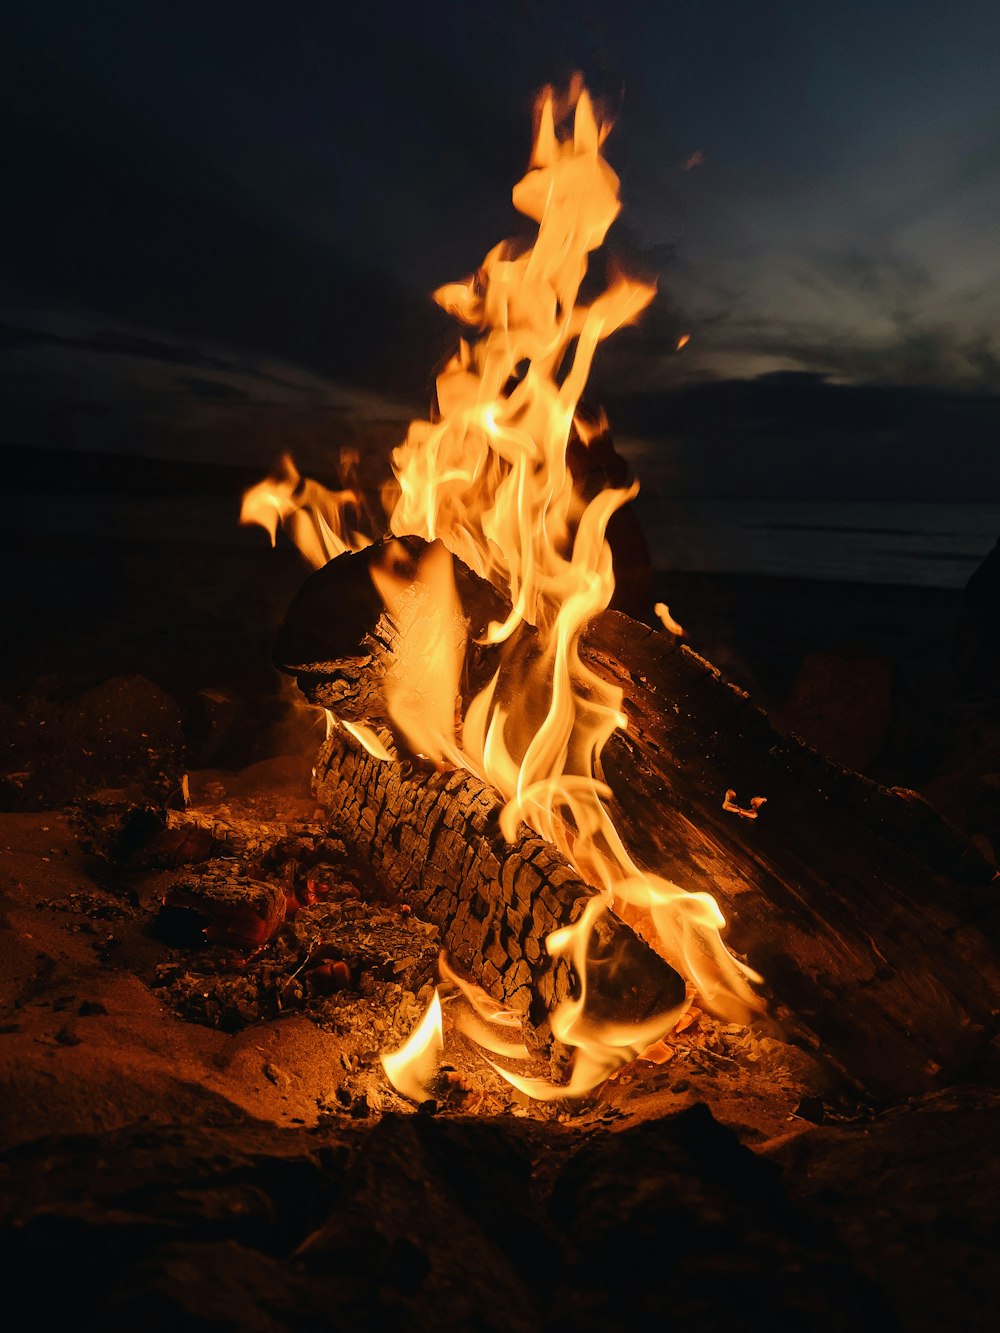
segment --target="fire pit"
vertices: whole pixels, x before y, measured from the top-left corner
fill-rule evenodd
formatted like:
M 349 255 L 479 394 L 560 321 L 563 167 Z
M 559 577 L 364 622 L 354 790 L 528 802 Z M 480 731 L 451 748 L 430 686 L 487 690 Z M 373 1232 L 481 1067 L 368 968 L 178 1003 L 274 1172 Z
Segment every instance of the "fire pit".
M 396 449 L 382 517 L 345 456 L 339 490 L 302 478 L 292 459 L 244 496 L 243 519 L 286 530 L 315 568 L 289 606 L 274 645 L 274 663 L 297 684 L 304 739 L 297 756 L 231 771 L 186 772 L 168 726 L 108 784 L 78 793 L 70 814 L 9 816 L 10 1096 L 4 1203 L 8 1246 L 21 1266 L 59 1256 L 61 1283 L 46 1312 L 81 1309 L 94 1323 L 302 1328 L 394 1317 L 415 1328 L 628 1327 L 664 1315 L 709 1328 L 734 1315 L 774 1327 L 919 1326 L 927 1292 L 905 1256 L 928 1217 L 911 1202 L 923 1190 L 946 1215 L 978 1167 L 977 1137 L 997 1130 L 993 1044 L 1000 991 L 994 864 L 912 791 L 882 787 L 774 730 L 766 714 L 684 641 L 668 607 L 647 605 L 628 486 L 605 419 L 581 402 L 599 341 L 640 314 L 654 290 L 624 277 L 581 301 L 587 265 L 618 213 L 618 181 L 602 155 L 608 128 L 579 83 L 539 98 L 532 162 L 513 202 L 538 228 L 532 246 L 498 245 L 473 277 L 435 293 L 465 333 L 437 380 L 433 410 Z M 989 1226 L 1000 1213 L 1000 1178 L 989 1162 L 963 1255 L 985 1263 Z M 156 708 L 134 680 L 100 696 L 100 726 Z M 950 1259 L 940 1286 L 969 1328 L 984 1314 Z M 883 1187 L 902 1202 L 865 1223 L 860 1216 Z

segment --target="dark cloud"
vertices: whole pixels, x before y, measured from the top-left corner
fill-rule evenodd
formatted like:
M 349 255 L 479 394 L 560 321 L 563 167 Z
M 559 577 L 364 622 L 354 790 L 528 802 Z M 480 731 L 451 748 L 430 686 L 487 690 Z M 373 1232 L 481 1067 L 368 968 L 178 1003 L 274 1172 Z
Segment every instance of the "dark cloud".
M 427 347 L 446 342 L 445 322 L 425 297 L 410 292 L 400 278 L 374 269 L 265 215 L 224 186 L 212 193 L 204 166 L 195 159 L 186 181 L 176 146 L 151 131 L 146 161 L 117 135 L 100 136 L 104 117 L 90 107 L 91 132 L 81 139 L 78 125 L 37 111 L 38 90 L 21 105 L 15 94 L 18 84 L 6 86 L 7 112 L 0 120 L 0 144 L 8 176 L 16 180 L 17 207 L 0 211 L 0 266 L 6 270 L 5 300 L 9 308 L 44 312 L 49 330 L 34 337 L 68 347 L 77 333 L 66 329 L 67 316 L 82 311 L 91 323 L 100 317 L 154 334 L 88 334 L 88 349 L 197 365 L 202 345 L 265 353 L 318 373 L 406 396 L 425 395 L 428 381 Z
M 993 62 L 1000 11 L 956 0 L 944 25 L 929 0 L 875 6 L 850 0 L 833 12 L 739 4 L 627 6 L 612 22 L 597 4 L 458 7 L 432 0 L 387 19 L 377 5 L 344 10 L 307 0 L 279 11 L 246 5 L 238 16 L 187 0 L 85 7 L 52 1 L 20 11 L 0 45 L 0 140 L 7 204 L 0 212 L 4 437 L 21 445 L 265 458 L 288 444 L 315 456 L 346 438 L 383 443 L 430 400 L 434 370 L 458 334 L 425 292 L 468 271 L 518 224 L 509 191 L 527 161 L 533 91 L 580 68 L 617 110 L 608 156 L 622 179 L 625 210 L 609 237 L 625 271 L 659 280 L 660 294 L 638 328 L 624 330 L 599 351 L 592 393 L 612 402 L 617 429 L 672 443 L 686 485 L 787 489 L 892 489 L 893 483 L 935 495 L 941 448 L 956 450 L 947 485 L 989 488 L 987 441 L 1000 385 L 1000 297 L 993 240 L 1000 173 L 1000 143 Z
M 995 496 L 1000 425 L 1000 394 L 970 394 L 923 387 L 836 384 L 815 373 L 780 372 L 749 379 L 686 384 L 666 392 L 608 400 L 612 428 L 620 434 L 648 441 L 647 474 L 654 492 L 659 489 L 659 468 L 669 469 L 671 488 L 679 494 L 781 498 L 785 499 L 982 500 Z
M 179 383 L 197 399 L 213 402 L 249 402 L 252 396 L 245 390 L 236 385 L 217 380 L 196 376 L 182 378 Z
M 233 363 L 208 354 L 190 345 L 178 345 L 121 331 L 103 329 L 81 334 L 62 334 L 40 329 L 0 324 L 0 350 L 62 349 L 141 359 L 172 365 L 231 371 L 234 367 Z
M 799 278 L 817 291 L 816 277 L 821 276 L 830 284 L 862 297 L 881 310 L 890 313 L 909 309 L 915 301 L 933 289 L 933 280 L 926 267 L 891 244 L 884 238 L 872 240 L 866 247 L 857 241 L 842 250 L 816 255 L 812 258 L 811 272 L 803 272 Z
M 890 328 L 850 340 L 837 337 L 822 325 L 766 319 L 720 317 L 714 322 L 699 327 L 700 347 L 712 353 L 729 353 L 746 356 L 749 347 L 757 359 L 771 358 L 775 363 L 860 385 L 926 387 L 952 391 L 993 392 L 1000 390 L 1000 360 L 990 334 L 964 331 L 950 322 L 940 323 L 915 313 L 897 310 L 891 318 L 885 316 Z

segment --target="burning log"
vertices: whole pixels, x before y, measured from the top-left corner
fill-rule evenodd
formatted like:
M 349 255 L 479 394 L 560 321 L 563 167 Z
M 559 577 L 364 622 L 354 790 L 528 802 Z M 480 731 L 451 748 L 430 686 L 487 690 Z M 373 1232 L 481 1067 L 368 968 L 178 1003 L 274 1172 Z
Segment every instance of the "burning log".
M 890 1096 L 924 1088 L 974 1050 L 1000 1002 L 1000 968 L 992 941 L 971 923 L 980 907 L 964 880 L 982 873 L 929 810 L 838 769 L 795 741 L 788 742 L 702 659 L 608 608 L 615 590 L 609 524 L 635 491 L 572 464 L 576 446 L 598 464 L 602 424 L 579 410 L 593 355 L 603 338 L 640 315 L 655 295 L 650 285 L 620 277 L 590 303 L 578 302 L 587 262 L 619 212 L 618 179 L 600 152 L 607 131 L 578 80 L 561 100 L 548 88 L 539 99 L 530 169 L 513 191 L 514 206 L 539 226 L 532 248 L 495 246 L 474 276 L 439 288 L 434 299 L 470 330 L 437 378 L 434 419 L 414 422 L 392 457 L 400 492 L 388 526 L 422 537 L 333 561 L 311 580 L 290 611 L 277 660 L 342 721 L 392 722 L 397 752 L 462 766 L 462 773 L 416 780 L 385 755 L 375 760 L 335 731 L 319 764 L 318 787 L 338 823 L 398 885 L 409 877 L 482 978 L 525 1005 L 528 939 L 537 947 L 541 985 L 558 986 L 558 968 L 543 958 L 538 924 L 523 938 L 519 913 L 541 901 L 556 920 L 572 920 L 592 878 L 643 919 L 716 1013 L 743 1018 L 755 1007 L 751 970 L 726 951 L 718 932 L 728 914 L 731 944 L 766 973 L 775 1010 L 857 1087 Z M 580 872 L 557 892 L 547 883 L 550 849 L 520 830 L 520 818 L 554 841 Z M 510 613 L 494 589 L 459 567 L 454 579 L 443 546 L 511 595 Z M 547 868 L 525 900 L 519 894 L 517 865 Z M 594 1060 L 576 1088 L 592 1087 L 609 1065 Z M 465 768 L 488 775 L 498 793 L 477 786 Z M 460 695 L 463 735 L 454 724 Z
M 419 538 L 404 538 L 394 543 L 381 542 L 331 561 L 307 580 L 289 607 L 274 658 L 280 669 L 295 675 L 309 702 L 331 709 L 344 721 L 390 724 L 383 686 L 398 640 L 397 629 L 372 581 L 372 570 L 384 564 L 389 554 L 399 574 L 413 578 L 420 558 L 429 545 Z M 463 699 L 469 699 L 483 687 L 496 669 L 495 650 L 481 645 L 491 621 L 504 620 L 510 606 L 497 590 L 457 560 L 454 565 L 457 596 L 468 625 L 468 644 L 461 687 Z
M 544 1030 L 546 1016 L 572 992 L 572 977 L 567 961 L 550 956 L 544 944 L 549 934 L 576 921 L 597 890 L 583 882 L 554 847 L 522 826 L 514 843 L 508 843 L 498 827 L 502 801 L 491 787 L 465 771 L 418 773 L 406 761 L 377 759 L 340 728 L 333 729 L 316 764 L 316 792 L 337 831 L 368 859 L 382 882 L 439 927 L 448 952 L 473 973 L 498 1001 L 527 1017 L 536 1029 Z M 679 975 L 610 910 L 600 916 L 587 955 L 589 1011 L 630 1025 L 677 1006 L 684 1000 L 684 984 Z
M 522 827 L 514 843 L 507 843 L 498 826 L 502 801 L 491 787 L 463 770 L 444 774 L 414 773 L 404 740 L 393 737 L 403 760 L 378 759 L 338 727 L 330 735 L 316 766 L 316 794 L 331 813 L 334 829 L 370 861 L 379 879 L 394 893 L 406 889 L 409 902 L 440 927 L 446 948 L 502 1003 L 528 1017 L 536 1028 L 544 1028 L 546 1015 L 572 994 L 569 964 L 548 954 L 544 942 L 551 932 L 574 923 L 596 893 L 549 843 Z M 290 609 L 277 654 L 285 669 L 294 669 L 309 700 L 335 710 L 342 721 L 389 724 L 383 685 L 394 654 L 398 630 L 374 590 L 370 569 L 384 561 L 389 544 L 379 544 L 354 555 L 340 557 L 309 578 Z M 681 1004 L 685 985 L 677 973 L 612 913 L 602 915 L 588 951 L 588 1012 L 630 1025 Z M 496 669 L 495 650 L 480 644 L 491 621 L 505 618 L 508 608 L 500 593 L 456 561 L 456 590 L 468 624 L 468 644 L 461 687 L 463 698 L 473 697 Z M 418 538 L 390 544 L 397 565 L 413 570 L 428 544 Z
M 688 890 L 712 893 L 729 921 L 729 943 L 764 973 L 775 1014 L 855 1087 L 876 1096 L 902 1096 L 928 1087 L 959 1067 L 984 1040 L 1000 1007 L 1000 965 L 988 918 L 991 869 L 920 797 L 884 789 L 773 730 L 765 714 L 699 655 L 621 614 L 607 611 L 592 622 L 581 646 L 584 663 L 621 689 L 628 726 L 610 740 L 601 759 L 616 824 L 641 863 L 671 872 Z M 494 827 L 500 804 L 494 792 L 463 771 L 415 778 L 403 765 L 376 760 L 338 729 L 330 737 L 317 769 L 317 789 L 341 835 L 354 838 L 396 886 L 413 885 L 414 899 L 440 922 L 448 945 L 499 997 L 525 1010 L 530 979 L 548 1008 L 569 981 L 544 953 L 543 938 L 591 892 L 542 840 L 530 835 L 509 848 Z M 377 597 L 367 590 L 370 553 L 338 558 L 312 577 L 291 607 L 275 653 L 279 666 L 295 673 L 308 698 L 337 708 L 340 717 L 383 721 L 387 714 L 380 687 L 394 630 Z M 499 593 L 456 563 L 461 602 L 475 636 L 498 612 Z M 474 647 L 466 664 L 463 700 L 494 670 L 490 648 Z M 757 792 L 767 797 L 750 820 L 732 812 L 731 788 L 747 802 Z M 652 965 L 629 944 L 641 974 Z M 623 940 L 626 927 L 609 915 L 609 927 Z
M 957 1070 L 993 1032 L 1000 1003 L 1000 967 L 991 866 L 916 793 L 886 788 L 831 762 L 796 738 L 779 737 L 763 711 L 696 653 L 628 618 L 609 611 L 594 624 L 584 642 L 584 660 L 623 689 L 627 728 L 615 734 L 603 752 L 604 775 L 613 792 L 612 817 L 638 858 L 649 865 L 682 865 L 685 888 L 713 893 L 729 923 L 728 941 L 763 973 L 780 1019 L 854 1085 L 881 1098 L 905 1095 L 933 1086 Z M 753 820 L 726 811 L 725 792 L 766 795 Z M 648 818 L 652 799 L 662 817 Z

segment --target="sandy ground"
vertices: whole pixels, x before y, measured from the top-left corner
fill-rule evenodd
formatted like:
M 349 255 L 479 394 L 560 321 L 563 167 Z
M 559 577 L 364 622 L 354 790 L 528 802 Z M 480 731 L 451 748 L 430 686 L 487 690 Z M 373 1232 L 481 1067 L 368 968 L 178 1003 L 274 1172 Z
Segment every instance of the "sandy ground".
M 459 1327 L 499 1300 L 496 1328 L 551 1327 L 581 1300 L 570 1321 L 577 1328 L 635 1327 L 633 1320 L 681 1312 L 695 1327 L 722 1327 L 742 1299 L 747 1327 L 982 1329 L 993 1328 L 1000 1281 L 993 1250 L 1000 1217 L 1000 1057 L 990 1047 L 962 1086 L 878 1112 L 817 1097 L 816 1070 L 806 1052 L 695 1016 L 663 1064 L 634 1064 L 583 1103 L 538 1105 L 513 1092 L 453 1041 L 445 1051 L 473 1100 L 428 1118 L 391 1091 L 375 1061 L 359 1068 L 356 1043 L 300 1013 L 228 1033 L 181 1019 L 149 977 L 179 951 L 159 938 L 153 924 L 169 871 L 122 872 L 83 851 L 76 824 L 63 812 L 0 815 L 0 1231 L 19 1271 L 42 1270 L 56 1245 L 63 1283 L 36 1285 L 33 1302 L 40 1321 L 73 1316 L 80 1328 L 191 1327 L 268 1330 L 357 1326 L 357 1321 L 395 1317 L 414 1329 Z M 266 764 L 232 782 L 230 803 L 274 790 L 274 770 Z M 554 1230 L 580 1272 L 570 1278 L 531 1238 Z M 626 1254 L 638 1285 L 620 1287 Z
M 373 1147 L 351 1186 L 324 1180 L 314 1216 L 233 1254 L 234 1218 L 212 1197 L 219 1250 L 160 1253 L 161 1202 L 122 1232 L 155 1270 L 155 1281 L 127 1272 L 145 1295 L 127 1310 L 153 1327 L 315 1327 L 316 1314 L 282 1314 L 304 1291 L 299 1249 L 334 1193 L 346 1189 L 370 1236 L 393 1232 L 374 1201 L 394 1188 L 379 1172 L 395 1152 L 403 1160 L 438 1136 L 439 1166 L 469 1126 L 496 1124 L 503 1153 L 511 1151 L 510 1125 L 541 1135 L 524 1170 L 540 1172 L 558 1137 L 559 1155 L 613 1138 L 638 1180 L 652 1159 L 632 1147 L 709 1107 L 718 1132 L 780 1181 L 783 1236 L 817 1225 L 837 1263 L 816 1286 L 826 1304 L 849 1277 L 867 1284 L 868 1315 L 799 1318 L 798 1327 L 992 1328 L 1000 1282 L 993 1251 L 1000 1218 L 1000 1063 L 990 1047 L 961 1087 L 882 1111 L 826 1101 L 808 1054 L 746 1030 L 726 1030 L 700 1016 L 677 1038 L 663 1064 L 633 1065 L 583 1104 L 537 1107 L 478 1069 L 459 1043 L 448 1056 L 479 1099 L 475 1116 L 446 1109 L 428 1124 L 390 1090 L 374 1058 L 360 1064 L 358 1044 L 303 1011 L 231 1032 L 183 1020 L 156 979 L 156 967 L 179 956 L 153 927 L 170 871 L 125 872 L 86 851 L 65 809 L 37 809 L 27 800 L 0 818 L 0 1198 L 9 1232 L 35 1256 L 50 1252 L 50 1219 L 69 1226 L 80 1196 L 95 1199 L 84 1222 L 102 1237 L 120 1202 L 101 1202 L 96 1164 L 110 1159 L 127 1179 L 143 1142 L 150 1146 L 173 1209 L 172 1171 L 188 1194 L 190 1161 L 214 1161 L 254 1143 L 262 1174 L 253 1187 L 277 1213 L 274 1160 Z M 298 737 L 302 786 L 308 772 L 307 732 L 286 727 L 289 713 L 268 657 L 273 629 L 306 570 L 288 550 L 112 537 L 41 540 L 0 556 L 11 637 L 0 664 L 0 697 L 31 693 L 33 726 L 71 723 L 80 691 L 133 671 L 156 683 L 176 747 L 183 747 L 200 691 L 215 690 L 238 703 L 238 722 L 213 778 L 237 801 L 278 790 L 266 760 L 280 735 Z M 948 593 L 751 579 L 661 575 L 655 589 L 689 630 L 689 641 L 780 716 L 808 653 L 890 663 L 892 690 L 872 768 L 875 776 L 909 785 L 939 781 L 961 703 L 949 660 L 959 597 Z M 392 1310 L 408 1327 L 432 1327 L 416 1296 Z M 656 1225 L 666 1226 L 681 1185 L 664 1177 Z M 642 1231 L 643 1200 L 619 1189 L 621 1203 Z M 699 1196 L 689 1221 L 731 1207 Z M 449 1242 L 426 1240 L 431 1261 L 444 1265 Z M 186 1238 L 202 1246 L 208 1233 L 201 1222 Z M 214 1321 L 205 1317 L 206 1300 L 226 1306 Z M 236 1271 L 245 1289 L 231 1292 L 224 1273 Z M 737 1228 L 728 1242 L 737 1262 L 743 1240 Z M 627 1249 L 637 1233 L 624 1223 L 619 1243 Z M 424 1244 L 419 1228 L 406 1244 Z
M 364 1082 L 372 1108 L 410 1110 L 389 1086 L 363 1033 L 339 1036 L 297 1013 L 231 1033 L 180 1020 L 162 986 L 155 985 L 156 967 L 185 955 L 158 937 L 155 920 L 164 892 L 179 871 L 120 872 L 82 851 L 77 829 L 62 812 L 0 815 L 0 893 L 3 903 L 0 1054 L 3 1106 L 0 1141 L 3 1147 L 46 1135 L 110 1131 L 137 1121 L 175 1123 L 234 1109 L 281 1127 L 312 1126 L 344 1103 L 337 1092 Z M 816 1092 L 823 1082 L 806 1053 L 735 1026 L 726 1029 L 697 1014 L 656 1065 L 646 1062 L 626 1070 L 586 1103 L 550 1107 L 533 1102 L 499 1080 L 456 1034 L 445 1055 L 463 1069 L 478 1104 L 494 1111 L 624 1127 L 707 1099 L 716 1117 L 749 1143 L 759 1144 L 808 1128 L 809 1121 L 793 1115 L 802 1098 Z M 269 766 L 257 766 L 263 782 Z

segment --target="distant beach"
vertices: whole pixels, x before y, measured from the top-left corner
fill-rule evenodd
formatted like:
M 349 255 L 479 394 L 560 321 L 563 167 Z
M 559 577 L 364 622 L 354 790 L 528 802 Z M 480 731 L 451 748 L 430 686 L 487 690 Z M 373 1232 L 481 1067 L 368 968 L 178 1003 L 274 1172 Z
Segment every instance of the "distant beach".
M 224 688 L 240 699 L 280 688 L 270 661 L 271 636 L 309 569 L 283 536 L 273 551 L 263 530 L 238 526 L 240 492 L 257 474 L 135 459 L 124 473 L 114 460 L 51 457 L 23 469 L 9 496 L 5 549 L 0 559 L 9 647 L 0 671 L 0 695 L 81 688 L 118 674 L 139 672 L 166 688 L 186 708 L 202 688 Z M 655 567 L 650 603 L 664 600 L 688 633 L 687 641 L 768 709 L 781 711 L 805 656 L 820 651 L 889 660 L 896 698 L 912 720 L 877 775 L 911 782 L 932 771 L 956 690 L 950 659 L 963 586 L 1000 531 L 1000 504 L 914 504 L 675 500 L 646 489 L 637 501 Z

